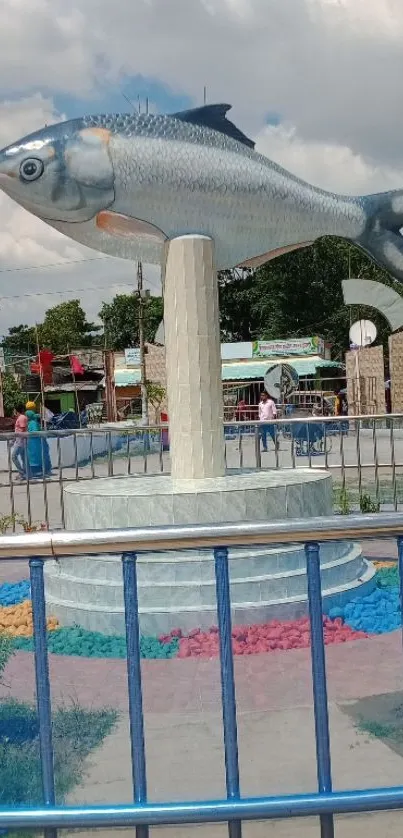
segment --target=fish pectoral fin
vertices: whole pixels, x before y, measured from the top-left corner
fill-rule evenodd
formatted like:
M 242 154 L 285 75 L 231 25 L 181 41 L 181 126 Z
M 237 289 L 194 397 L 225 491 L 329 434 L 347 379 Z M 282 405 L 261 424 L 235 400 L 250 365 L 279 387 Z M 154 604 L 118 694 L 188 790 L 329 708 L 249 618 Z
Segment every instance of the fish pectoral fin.
M 103 210 L 98 213 L 96 217 L 96 226 L 100 229 L 114 236 L 126 238 L 140 238 L 146 241 L 164 243 L 167 238 L 161 230 L 152 224 L 136 218 L 108 210 Z
M 268 252 L 259 256 L 253 257 L 240 263 L 237 267 L 242 268 L 240 267 L 255 269 L 280 256 L 298 249 L 308 247 L 314 243 L 311 241 L 301 243 L 282 247 L 281 247 Z

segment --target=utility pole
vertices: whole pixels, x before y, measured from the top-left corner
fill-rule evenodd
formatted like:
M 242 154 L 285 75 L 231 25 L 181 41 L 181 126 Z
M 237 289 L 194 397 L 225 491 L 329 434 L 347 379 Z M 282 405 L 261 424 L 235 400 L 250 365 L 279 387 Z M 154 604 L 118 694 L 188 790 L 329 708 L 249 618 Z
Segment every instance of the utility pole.
M 139 337 L 140 359 L 141 385 L 142 415 L 142 425 L 149 425 L 148 397 L 147 393 L 146 376 L 145 350 L 144 331 L 144 299 L 142 262 L 137 262 L 137 284 L 138 306 Z

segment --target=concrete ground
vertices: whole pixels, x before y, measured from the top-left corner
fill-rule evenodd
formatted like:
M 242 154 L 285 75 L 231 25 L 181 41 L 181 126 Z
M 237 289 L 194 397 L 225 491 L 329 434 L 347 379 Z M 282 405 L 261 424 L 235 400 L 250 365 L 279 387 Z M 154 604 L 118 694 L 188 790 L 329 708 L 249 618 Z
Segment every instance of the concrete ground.
M 164 661 L 142 661 L 149 800 L 185 800 L 221 797 L 224 793 L 224 773 L 218 660 L 180 659 Z M 316 786 L 315 748 L 309 649 L 235 658 L 235 667 L 238 713 L 241 786 L 243 795 L 282 794 L 313 791 Z M 385 742 L 359 730 L 353 716 L 362 699 L 372 695 L 389 698 L 403 689 L 401 634 L 397 633 L 326 648 L 327 662 L 334 789 L 341 789 L 399 785 L 403 780 L 403 757 Z M 125 660 L 92 660 L 51 656 L 50 669 L 54 706 L 74 700 L 87 707 L 115 707 L 119 713 L 119 724 L 100 749 L 91 755 L 84 780 L 71 796 L 70 803 L 89 804 L 123 803 L 132 800 Z M 336 838 L 394 836 L 401 833 L 403 813 L 389 813 L 384 815 L 351 817 L 337 820 Z M 32 701 L 34 691 L 33 655 L 19 652 L 7 667 L 2 694 Z M 320 834 L 316 821 L 244 825 L 244 835 L 252 838 L 314 838 Z M 194 829 L 196 836 L 225 836 L 224 827 L 175 828 L 174 836 L 189 836 Z M 122 831 L 107 830 L 103 834 L 116 838 Z M 80 832 L 82 836 L 98 833 Z

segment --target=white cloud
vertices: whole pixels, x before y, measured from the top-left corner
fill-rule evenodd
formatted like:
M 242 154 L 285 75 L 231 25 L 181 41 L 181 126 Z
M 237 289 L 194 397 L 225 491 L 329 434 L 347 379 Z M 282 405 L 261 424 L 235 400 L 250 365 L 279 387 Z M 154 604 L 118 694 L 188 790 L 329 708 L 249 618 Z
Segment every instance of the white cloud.
M 3 89 L 19 92 L 30 87 L 85 95 L 106 82 L 116 90 L 122 73 L 156 77 L 200 100 L 206 84 L 209 98 L 233 101 L 237 117 L 247 130 L 257 131 L 267 110 L 277 110 L 305 136 L 335 141 L 385 160 L 385 156 L 401 156 L 400 142 L 403 126 L 401 102 L 403 11 L 401 0 L 190 0 L 77 0 L 69 6 L 62 0 L 3 0 L 0 36 L 0 78 Z
M 359 154 L 346 146 L 316 141 L 306 141 L 299 136 L 294 126 L 280 125 L 276 126 L 268 126 L 256 137 L 256 149 L 277 163 L 315 186 L 339 193 L 358 195 L 383 191 L 395 188 L 397 184 L 403 184 L 403 167 L 399 170 L 389 166 L 381 166 Z

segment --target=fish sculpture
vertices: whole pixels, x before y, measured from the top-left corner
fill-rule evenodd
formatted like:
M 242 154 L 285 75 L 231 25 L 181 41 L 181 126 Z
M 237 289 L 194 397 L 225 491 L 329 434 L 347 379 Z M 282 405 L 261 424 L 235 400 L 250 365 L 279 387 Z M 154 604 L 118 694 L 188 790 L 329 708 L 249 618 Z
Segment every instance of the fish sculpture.
M 163 264 L 168 241 L 183 234 L 205 234 L 214 240 L 217 270 L 237 266 L 256 267 L 281 254 L 310 244 L 323 235 L 338 236 L 355 243 L 396 278 L 403 281 L 403 190 L 360 197 L 338 195 L 309 185 L 255 151 L 254 144 L 226 116 L 230 105 L 216 104 L 168 115 L 125 114 L 86 116 L 43 128 L 8 146 L 0 152 L 0 187 L 19 204 L 50 225 L 76 241 L 112 256 Z

